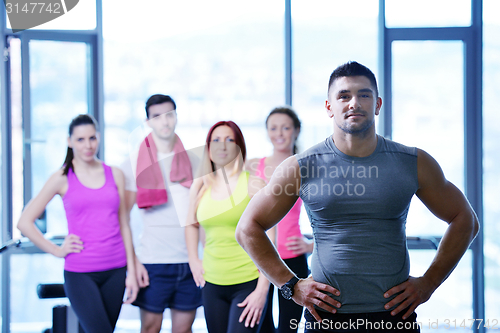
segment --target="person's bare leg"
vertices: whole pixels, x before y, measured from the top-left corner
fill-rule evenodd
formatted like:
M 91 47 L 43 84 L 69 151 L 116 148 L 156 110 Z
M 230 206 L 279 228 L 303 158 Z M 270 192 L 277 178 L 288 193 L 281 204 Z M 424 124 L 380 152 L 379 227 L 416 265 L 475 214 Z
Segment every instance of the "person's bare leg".
M 163 313 L 155 313 L 142 309 L 140 310 L 141 324 L 141 333 L 159 333 L 161 329 L 163 317 Z
M 172 329 L 172 333 L 193 333 L 191 328 L 196 316 L 196 310 L 188 311 L 183 311 L 179 310 L 171 309 Z

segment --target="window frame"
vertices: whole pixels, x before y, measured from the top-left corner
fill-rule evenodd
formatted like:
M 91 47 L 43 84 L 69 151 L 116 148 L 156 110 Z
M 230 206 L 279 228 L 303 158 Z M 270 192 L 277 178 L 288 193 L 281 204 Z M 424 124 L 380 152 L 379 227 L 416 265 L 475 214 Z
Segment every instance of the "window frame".
M 483 137 L 482 118 L 483 102 L 482 98 L 483 70 L 483 23 L 482 19 L 483 9 L 483 0 L 471 0 L 471 26 L 465 27 L 387 28 L 385 22 L 385 0 L 379 0 L 379 57 L 381 73 L 380 80 L 381 91 L 386 97 L 379 127 L 381 134 L 390 139 L 392 135 L 392 102 L 391 98 L 392 86 L 392 41 L 462 41 L 464 45 L 464 137 L 464 180 L 465 194 L 477 215 L 480 225 L 482 225 L 483 217 Z M 478 234 L 470 248 L 472 252 L 472 278 L 473 298 L 472 303 L 474 319 L 485 319 L 484 268 L 483 244 L 485 238 L 481 227 Z M 478 327 L 474 326 L 474 332 L 485 333 L 485 326 Z
M 22 105 L 23 131 L 24 144 L 23 149 L 24 154 L 23 167 L 24 189 L 23 204 L 26 205 L 32 197 L 32 186 L 31 177 L 32 173 L 31 154 L 31 114 L 29 52 L 29 41 L 36 40 L 71 42 L 84 42 L 89 46 L 88 99 L 89 113 L 95 117 L 104 129 L 103 72 L 102 19 L 102 0 L 96 0 L 96 28 L 91 30 L 41 30 L 31 29 L 13 33 L 11 29 L 7 29 L 7 16 L 4 7 L 0 14 L 0 28 L 1 34 L 0 45 L 4 58 L 3 64 L 0 68 L 1 79 L 0 88 L 1 97 L 2 159 L 2 205 L 1 238 L 2 244 L 6 244 L 12 240 L 13 232 L 12 195 L 12 130 L 10 76 L 10 61 L 7 46 L 7 38 L 12 37 L 20 38 L 21 44 Z M 14 242 L 15 247 L 13 251 L 6 251 L 2 253 L 0 281 L 1 285 L 1 314 L 2 322 L 1 333 L 10 333 L 11 285 L 10 277 L 11 273 L 11 256 L 21 253 L 42 253 L 34 245 L 26 246 L 20 246 L 19 242 Z M 99 156 L 104 156 L 104 130 L 101 135 L 102 139 L 99 148 Z

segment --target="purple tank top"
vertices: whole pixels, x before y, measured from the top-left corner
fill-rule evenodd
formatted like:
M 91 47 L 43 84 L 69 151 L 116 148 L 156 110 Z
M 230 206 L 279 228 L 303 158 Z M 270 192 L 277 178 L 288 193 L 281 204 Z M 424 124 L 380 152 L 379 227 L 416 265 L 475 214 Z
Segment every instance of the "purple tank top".
M 68 181 L 68 189 L 63 198 L 63 202 L 68 223 L 68 233 L 78 235 L 83 243 L 84 249 L 79 253 L 71 253 L 66 256 L 64 269 L 73 272 L 92 272 L 103 271 L 126 266 L 126 253 L 120 230 L 118 213 L 120 202 L 119 194 L 110 167 L 102 163 L 105 174 L 105 183 L 101 188 L 93 189 L 83 186 L 70 167 L 67 177 Z

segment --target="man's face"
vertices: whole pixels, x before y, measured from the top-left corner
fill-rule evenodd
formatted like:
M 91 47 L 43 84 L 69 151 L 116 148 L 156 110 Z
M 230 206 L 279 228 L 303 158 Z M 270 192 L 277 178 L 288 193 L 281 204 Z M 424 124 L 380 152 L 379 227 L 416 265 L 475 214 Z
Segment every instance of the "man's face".
M 334 81 L 330 89 L 329 95 L 325 105 L 329 117 L 334 119 L 335 126 L 347 134 L 358 135 L 362 135 L 374 125 L 374 117 L 379 114 L 382 103 L 381 98 L 376 96 L 375 88 L 371 84 L 369 79 L 364 76 L 354 76 L 350 77 L 341 77 Z
M 174 134 L 175 128 L 177 121 L 176 110 L 175 112 L 174 105 L 170 102 L 166 102 L 164 103 L 150 106 L 148 110 L 149 114 L 148 125 L 152 128 L 153 132 L 158 138 L 166 140 L 171 138 Z

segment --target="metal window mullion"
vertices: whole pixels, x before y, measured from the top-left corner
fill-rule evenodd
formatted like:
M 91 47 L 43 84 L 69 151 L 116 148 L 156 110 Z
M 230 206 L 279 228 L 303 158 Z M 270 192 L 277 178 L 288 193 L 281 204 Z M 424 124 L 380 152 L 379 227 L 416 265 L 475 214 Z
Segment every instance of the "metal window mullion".
M 93 30 L 101 36 L 102 36 L 102 0 L 96 0 L 96 28 L 97 29 Z
M 483 8 L 482 0 L 473 0 L 471 4 L 472 21 L 471 32 L 467 45 L 465 61 L 466 74 L 465 97 L 466 95 L 464 124 L 465 138 L 465 152 L 464 157 L 465 161 L 465 191 L 468 198 L 477 215 L 481 226 L 483 221 L 483 141 L 483 126 L 482 122 L 483 104 L 482 100 L 483 86 L 482 76 L 483 66 L 483 31 L 482 14 Z M 473 251 L 473 313 L 474 319 L 485 319 L 484 261 L 484 231 L 482 227 L 471 247 Z M 486 331 L 484 325 L 478 325 L 481 327 L 475 327 L 474 332 L 482 333 Z
M 2 37 L 4 37 L 9 32 L 7 28 L 7 15 L 6 11 L 5 6 L 2 6 L 0 12 L 0 26 Z
M 284 25 L 285 31 L 284 35 L 285 39 L 285 104 L 292 106 L 292 29 L 291 6 L 291 0 L 285 0 L 285 10 Z
M 87 92 L 89 113 L 95 116 L 96 120 L 98 121 L 101 140 L 98 155 L 100 159 L 104 160 L 105 156 L 105 132 L 104 109 L 104 97 L 103 74 L 103 49 L 102 26 L 102 0 L 96 0 L 96 26 L 95 33 L 90 42 L 90 51 L 88 54 L 90 67 L 88 73 L 88 94 Z
M 387 30 L 385 22 L 385 0 L 379 0 L 378 34 L 378 53 L 379 75 L 379 96 L 383 99 L 382 109 L 379 118 L 380 120 L 378 124 L 379 133 L 390 140 L 392 136 L 392 107 L 391 98 L 392 94 L 391 87 L 391 46 L 390 41 L 388 44 Z
M 463 40 L 463 36 L 467 35 L 469 33 L 470 27 L 442 27 L 438 28 L 388 28 L 389 40 L 403 40 L 407 41 L 416 40 Z
M 0 24 L 2 28 L 0 35 L 0 48 L 2 60 L 0 67 L 1 115 L 1 178 L 2 179 L 1 188 L 2 211 L 1 216 L 1 242 L 4 243 L 12 238 L 12 136 L 12 129 L 10 89 L 10 57 L 4 58 L 4 51 L 6 46 L 5 24 L 6 20 L 5 11 L 0 16 Z M 10 256 L 6 251 L 1 254 L 2 258 L 0 279 L 1 285 L 1 314 L 2 322 L 1 329 L 2 333 L 8 333 L 10 330 Z
M 383 43 L 384 57 L 383 61 L 384 67 L 383 66 L 384 74 L 384 79 L 383 79 L 385 99 L 382 104 L 384 108 L 383 111 L 383 117 L 381 123 L 383 127 L 383 136 L 389 139 L 392 139 L 392 116 L 393 112 L 392 107 L 392 65 L 392 41 L 388 37 L 388 29 L 384 27 L 384 45 Z
M 22 88 L 22 117 L 23 139 L 23 207 L 31 200 L 32 194 L 32 175 L 31 142 L 31 105 L 30 82 L 30 65 L 29 44 L 30 40 L 25 34 L 21 34 L 20 41 L 21 39 L 21 66 Z
M 0 45 L 3 60 L 0 71 L 2 80 L 0 84 L 1 90 L 1 140 L 2 144 L 1 148 L 2 164 L 1 170 L 2 184 L 1 191 L 2 199 L 2 222 L 1 239 L 2 243 L 9 241 L 12 237 L 12 149 L 12 127 L 11 106 L 10 63 L 10 55 L 2 54 L 7 46 L 6 36 L 2 35 Z
M 15 36 L 19 36 L 19 34 L 33 40 L 56 41 L 79 42 L 90 42 L 97 33 L 94 31 L 65 31 L 43 30 L 26 30 L 19 33 L 10 33 L 9 35 Z
M 99 52 L 100 44 L 96 36 L 90 44 L 89 42 L 89 49 L 88 55 L 89 59 L 88 63 L 89 65 L 87 79 L 87 83 L 88 91 L 87 89 L 88 112 L 94 116 L 98 122 L 100 135 L 101 137 L 98 155 L 99 159 L 104 159 L 104 138 L 105 130 L 103 107 L 103 90 L 102 86 L 103 82 L 102 67 L 102 61 L 98 60 L 102 58 L 102 52 Z
M 31 200 L 32 194 L 32 169 L 31 146 L 31 102 L 30 79 L 30 59 L 29 44 L 30 40 L 24 32 L 20 32 L 21 50 L 21 68 L 22 102 L 21 112 L 22 116 L 23 142 L 23 207 Z M 8 326 L 10 326 L 11 318 L 9 313 L 7 318 L 5 318 L 8 323 Z M 8 296 L 10 304 L 11 297 L 10 292 L 10 276 L 9 279 L 9 292 Z M 9 328 L 6 332 L 10 332 L 10 327 Z M 8 258 L 10 259 L 10 253 Z

